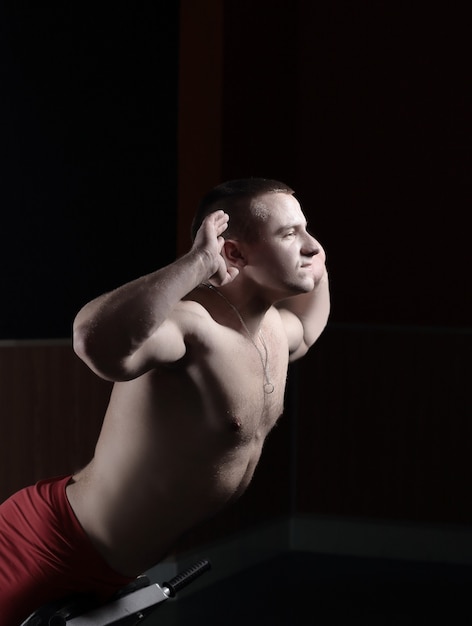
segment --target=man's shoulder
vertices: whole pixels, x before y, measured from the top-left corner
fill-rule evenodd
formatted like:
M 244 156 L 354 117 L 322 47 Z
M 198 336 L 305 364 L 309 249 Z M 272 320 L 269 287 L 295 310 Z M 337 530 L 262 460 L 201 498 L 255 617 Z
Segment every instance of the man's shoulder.
M 182 299 L 175 307 L 172 316 L 174 321 L 181 329 L 185 337 L 202 340 L 211 337 L 216 331 L 217 324 L 208 310 L 198 301 L 191 299 Z
M 179 301 L 175 307 L 172 315 L 192 318 L 205 320 L 209 320 L 211 317 L 208 311 L 203 304 L 189 296 Z

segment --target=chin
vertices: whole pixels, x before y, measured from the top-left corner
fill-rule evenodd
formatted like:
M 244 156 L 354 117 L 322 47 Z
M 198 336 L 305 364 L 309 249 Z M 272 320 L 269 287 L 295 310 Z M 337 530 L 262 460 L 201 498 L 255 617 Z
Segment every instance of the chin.
M 294 296 L 299 295 L 310 292 L 314 289 L 316 284 L 313 278 L 309 278 L 311 279 L 306 279 L 300 280 L 295 283 L 293 283 L 289 286 L 290 296 Z
M 306 284 L 306 285 L 301 292 L 302 293 L 309 293 L 314 290 L 316 286 L 316 282 L 313 280 L 311 280 L 309 284 Z
M 311 268 L 301 276 L 297 284 L 302 288 L 304 292 L 313 290 L 318 282 L 322 278 L 314 275 L 312 268 Z

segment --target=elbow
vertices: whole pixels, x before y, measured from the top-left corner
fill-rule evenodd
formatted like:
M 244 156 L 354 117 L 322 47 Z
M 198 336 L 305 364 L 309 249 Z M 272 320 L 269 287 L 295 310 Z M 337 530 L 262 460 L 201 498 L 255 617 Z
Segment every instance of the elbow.
M 72 341 L 73 349 L 76 355 L 82 360 L 87 363 L 88 361 L 88 349 L 87 334 L 84 330 L 82 326 L 74 324 L 72 336 Z
M 120 372 L 112 371 L 107 363 L 107 359 L 104 358 L 105 351 L 100 347 L 94 339 L 92 329 L 79 325 L 73 325 L 72 342 L 74 352 L 87 366 L 91 370 L 99 377 L 110 382 L 116 382 L 122 379 Z

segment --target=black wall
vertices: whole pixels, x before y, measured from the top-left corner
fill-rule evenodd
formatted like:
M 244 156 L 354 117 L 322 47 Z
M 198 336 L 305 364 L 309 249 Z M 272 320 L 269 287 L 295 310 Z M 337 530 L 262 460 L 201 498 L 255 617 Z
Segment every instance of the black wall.
M 0 170 L 1 278 L 0 339 L 69 337 L 73 315 L 86 300 L 138 275 L 156 268 L 174 258 L 177 196 L 177 103 L 178 3 L 153 3 L 105 6 L 96 3 L 91 11 L 79 3 L 57 3 L 54 9 L 30 2 L 0 8 L 1 128 Z
M 332 322 L 469 328 L 471 319 L 469 230 L 467 224 L 471 201 L 472 167 L 472 89 L 469 77 L 472 46 L 464 4 L 442 6 L 419 3 L 280 0 L 255 5 L 249 0 L 224 2 L 223 124 L 221 145 L 222 179 L 252 174 L 280 177 L 295 187 L 313 229 L 327 249 L 332 285 Z M 0 338 L 69 336 L 73 314 L 87 299 L 128 279 L 157 267 L 174 257 L 177 214 L 178 3 L 130 8 L 95 8 L 93 15 L 77 4 L 46 9 L 26 3 L 0 9 L 1 111 L 2 115 L 0 212 L 2 232 Z
M 309 0 L 276 0 L 264 3 L 266 11 L 255 11 L 251 0 L 225 2 L 225 40 L 223 169 L 225 178 L 256 173 L 285 180 L 297 191 L 314 233 L 326 247 L 332 284 L 332 322 L 470 328 L 472 313 L 470 290 L 470 244 L 467 223 L 472 201 L 472 84 L 471 80 L 472 42 L 466 3 L 430 3 L 387 0 L 378 2 L 339 0 L 316 2 Z

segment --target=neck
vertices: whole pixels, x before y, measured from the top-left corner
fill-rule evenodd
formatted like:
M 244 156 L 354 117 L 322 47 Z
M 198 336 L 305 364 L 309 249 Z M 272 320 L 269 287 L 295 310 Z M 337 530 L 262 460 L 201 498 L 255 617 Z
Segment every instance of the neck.
M 222 302 L 226 300 L 226 306 L 222 309 L 228 309 L 228 305 L 235 308 L 239 315 L 243 318 L 246 329 L 250 333 L 252 337 L 256 337 L 259 332 L 265 315 L 270 307 L 270 305 L 262 301 L 259 295 L 251 293 L 250 289 L 242 289 L 232 283 L 230 288 L 227 286 L 219 287 L 215 287 L 206 281 L 203 286 L 219 295 Z

